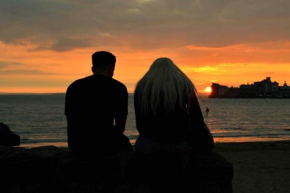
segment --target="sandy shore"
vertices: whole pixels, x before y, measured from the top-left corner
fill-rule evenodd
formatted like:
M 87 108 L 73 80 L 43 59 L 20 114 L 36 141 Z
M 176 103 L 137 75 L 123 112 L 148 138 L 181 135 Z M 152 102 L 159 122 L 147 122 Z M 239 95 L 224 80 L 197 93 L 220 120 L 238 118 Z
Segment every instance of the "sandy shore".
M 233 185 L 234 193 L 274 193 L 290 193 L 290 141 L 282 141 L 280 142 L 267 142 L 233 143 L 217 143 L 215 146 L 214 151 L 218 153 L 227 159 L 232 164 L 234 168 L 234 172 Z

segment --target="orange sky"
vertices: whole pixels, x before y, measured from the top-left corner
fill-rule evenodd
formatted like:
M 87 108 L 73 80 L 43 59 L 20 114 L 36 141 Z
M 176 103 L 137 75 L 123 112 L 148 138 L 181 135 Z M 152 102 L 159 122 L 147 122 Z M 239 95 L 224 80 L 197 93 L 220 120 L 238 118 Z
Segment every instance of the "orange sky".
M 281 0 L 275 1 L 266 0 L 262 2 L 258 1 L 243 0 L 229 1 L 224 0 L 218 1 L 173 1 L 155 0 L 85 1 L 45 0 L 29 1 L 7 1 L 0 8 L 0 92 L 11 93 L 48 93 L 65 92 L 68 85 L 75 80 L 91 74 L 91 55 L 97 50 L 107 50 L 116 55 L 117 59 L 115 74 L 114 78 L 124 83 L 127 87 L 129 92 L 133 92 L 137 81 L 141 78 L 155 59 L 159 57 L 169 57 L 186 73 L 196 86 L 200 93 L 213 82 L 231 86 L 238 86 L 243 83 L 259 81 L 269 76 L 281 85 L 286 81 L 290 85 L 290 2 Z

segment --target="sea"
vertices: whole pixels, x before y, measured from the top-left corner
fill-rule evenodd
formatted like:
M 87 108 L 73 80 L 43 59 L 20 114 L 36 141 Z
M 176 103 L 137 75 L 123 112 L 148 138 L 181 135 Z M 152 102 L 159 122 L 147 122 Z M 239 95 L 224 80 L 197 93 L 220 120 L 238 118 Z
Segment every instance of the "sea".
M 251 99 L 219 98 L 209 98 L 205 95 L 199 95 L 199 99 L 205 120 L 214 137 L 215 143 L 242 142 L 271 141 L 290 140 L 290 99 Z M 62 147 L 67 147 L 67 142 L 66 119 L 64 113 L 65 94 L 2 94 L 0 97 L 0 121 L 9 126 L 10 129 L 21 137 L 21 147 L 33 147 L 51 145 Z M 130 140 L 133 145 L 138 137 L 138 132 L 136 129 L 133 99 L 133 94 L 129 94 L 129 113 L 127 119 L 125 134 Z M 209 108 L 209 112 L 206 114 L 206 108 Z

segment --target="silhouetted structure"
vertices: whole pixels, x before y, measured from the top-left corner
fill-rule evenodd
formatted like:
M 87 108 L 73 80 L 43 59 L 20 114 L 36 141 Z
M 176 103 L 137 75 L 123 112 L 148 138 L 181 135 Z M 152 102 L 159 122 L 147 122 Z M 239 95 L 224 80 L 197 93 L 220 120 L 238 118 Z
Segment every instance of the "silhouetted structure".
M 271 77 L 267 77 L 264 80 L 255 82 L 252 84 L 248 84 L 250 83 L 240 85 L 240 87 L 229 87 L 216 83 L 212 83 L 212 92 L 210 96 L 208 97 L 213 98 L 233 98 L 237 97 L 246 98 L 290 98 L 290 87 L 286 84 L 286 80 L 284 84 L 284 85 L 279 87 L 279 83 L 275 81 L 273 82 L 271 81 Z

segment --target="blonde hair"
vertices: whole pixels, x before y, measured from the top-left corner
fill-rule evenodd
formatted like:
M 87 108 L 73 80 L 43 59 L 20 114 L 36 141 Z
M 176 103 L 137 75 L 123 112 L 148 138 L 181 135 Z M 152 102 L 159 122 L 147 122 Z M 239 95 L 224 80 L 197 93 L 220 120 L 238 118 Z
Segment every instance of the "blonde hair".
M 158 107 L 162 107 L 162 113 L 168 114 L 176 109 L 176 107 L 186 109 L 189 105 L 190 97 L 196 97 L 196 90 L 193 84 L 189 78 L 175 65 L 171 59 L 167 58 L 157 58 L 153 63 L 147 73 L 141 78 L 137 84 L 134 95 L 135 99 L 135 110 L 137 105 L 139 112 L 144 115 L 148 114 L 149 108 L 156 116 L 158 109 Z

